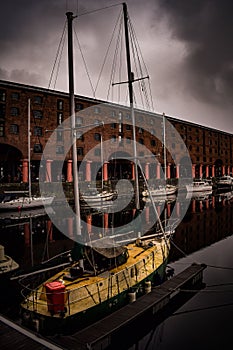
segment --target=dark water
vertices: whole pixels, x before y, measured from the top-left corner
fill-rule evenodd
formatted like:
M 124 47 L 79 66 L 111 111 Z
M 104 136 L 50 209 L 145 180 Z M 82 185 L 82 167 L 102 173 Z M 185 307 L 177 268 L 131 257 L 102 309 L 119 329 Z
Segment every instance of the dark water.
M 169 265 L 175 269 L 176 274 L 194 262 L 205 263 L 207 267 L 204 273 L 204 282 L 207 286 L 200 291 L 174 312 L 164 321 L 158 325 L 151 324 L 147 332 L 142 334 L 138 331 L 139 336 L 129 349 L 165 349 L 232 349 L 233 339 L 233 255 L 233 193 L 224 193 L 220 194 L 209 195 L 191 200 L 187 213 L 177 228 L 173 239 L 174 243 L 171 250 Z M 41 211 L 31 218 L 19 219 L 0 218 L 1 233 L 0 244 L 4 245 L 6 253 L 19 263 L 22 269 L 27 269 L 38 264 L 42 261 L 73 247 L 73 241 L 59 232 L 51 223 L 48 217 Z M 6 297 L 0 303 L 0 312 L 14 319 L 18 319 L 18 304 L 20 300 L 20 295 L 17 289 L 8 291 Z M 87 221 L 90 226 L 90 216 L 92 225 L 103 224 L 110 230 L 113 220 L 111 214 L 103 216 L 95 214 L 83 212 L 83 217 L 88 217 Z M 116 222 L 122 221 L 126 222 L 132 220 L 132 210 L 130 209 L 122 213 L 122 218 L 118 218 Z M 168 218 L 173 210 L 175 201 L 171 200 L 166 207 Z M 150 221 L 150 208 L 146 214 L 146 219 Z M 161 203 L 157 203 L 157 208 L 162 210 Z

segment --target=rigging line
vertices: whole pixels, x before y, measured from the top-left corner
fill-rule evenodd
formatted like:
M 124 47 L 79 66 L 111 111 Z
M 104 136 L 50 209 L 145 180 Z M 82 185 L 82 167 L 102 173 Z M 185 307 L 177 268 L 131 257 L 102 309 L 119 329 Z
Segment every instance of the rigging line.
M 110 92 L 111 86 L 112 88 L 112 83 L 114 80 L 116 68 L 116 63 L 118 52 L 119 47 L 120 33 L 120 25 L 119 28 L 117 39 L 116 46 L 113 58 L 113 62 L 112 63 L 110 79 L 109 84 L 107 95 L 107 100 L 108 100 Z M 121 16 L 121 22 L 120 22 L 122 25 L 122 13 Z M 113 99 L 113 88 L 112 91 L 112 101 Z
M 130 25 L 134 34 L 136 45 L 137 43 L 137 48 L 138 48 L 141 59 L 145 70 L 145 74 L 149 77 L 149 75 L 147 67 L 143 58 L 142 52 L 141 51 L 140 46 L 137 39 L 136 33 L 132 24 L 132 22 L 130 18 L 129 19 Z M 151 100 L 150 102 L 153 109 L 153 102 L 152 95 L 150 92 L 150 100 Z M 151 93 L 150 83 L 149 86 L 150 91 Z
M 79 17 L 90 14 L 101 11 L 107 9 L 118 6 L 122 6 L 122 3 L 118 3 L 116 4 L 104 7 L 90 11 L 79 14 L 78 17 Z
M 57 83 L 58 75 L 60 69 L 60 65 L 63 51 L 66 37 L 66 35 L 64 35 L 63 43 L 62 46 L 59 59 L 58 63 L 57 68 L 56 76 L 54 80 L 55 80 L 54 83 L 53 89 L 55 89 L 56 83 Z
M 57 61 L 61 47 L 64 36 L 66 30 L 67 20 L 66 20 L 64 25 L 62 34 L 58 47 L 56 54 L 54 63 L 50 77 L 48 85 L 48 89 L 50 89 L 50 88 L 52 81 L 53 76 Z
M 187 256 L 187 254 L 180 248 L 176 245 L 172 239 L 170 240 L 171 242 L 177 250 L 181 252 L 186 258 Z
M 119 77 L 118 78 L 120 82 L 122 78 L 122 68 L 123 52 L 123 24 L 122 26 L 123 22 L 123 18 L 122 16 L 121 29 L 121 34 L 120 47 L 119 64 L 119 74 L 118 72 Z M 118 88 L 118 102 L 120 105 L 121 99 L 121 87 L 119 83 Z
M 105 65 L 108 54 L 113 40 L 116 29 L 116 28 L 121 17 L 122 12 L 121 10 L 119 14 L 113 30 L 111 38 L 106 52 L 102 66 L 100 72 L 96 85 L 95 90 L 94 88 L 95 93 L 96 93 L 98 86 L 101 76 L 101 75 L 103 71 L 103 69 Z
M 86 72 L 86 73 L 88 77 L 89 82 L 92 90 L 93 96 L 95 99 L 95 92 L 91 79 L 88 69 L 87 64 L 85 60 L 84 55 L 81 48 L 80 42 L 78 38 L 78 36 L 76 30 L 74 29 L 75 36 L 78 43 L 79 51 L 80 49 L 81 56 L 83 60 L 84 65 Z

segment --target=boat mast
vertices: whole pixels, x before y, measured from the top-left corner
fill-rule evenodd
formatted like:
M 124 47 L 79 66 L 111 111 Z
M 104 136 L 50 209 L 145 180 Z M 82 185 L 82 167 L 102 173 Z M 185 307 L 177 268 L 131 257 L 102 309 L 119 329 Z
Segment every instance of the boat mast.
M 139 192 L 138 173 L 138 166 L 137 168 L 138 163 L 136 146 L 136 142 L 135 121 L 134 109 L 133 92 L 133 86 L 134 78 L 133 73 L 131 70 L 131 66 L 130 49 L 129 42 L 128 23 L 128 19 L 127 4 L 123 2 L 124 23 L 125 34 L 126 56 L 127 63 L 128 81 L 129 98 L 130 104 L 131 115 L 133 130 L 133 155 L 134 161 L 135 177 L 135 181 L 136 203 L 136 208 L 138 209 L 140 208 L 139 201 Z
M 29 198 L 33 197 L 32 196 L 31 189 L 31 156 L 30 158 L 31 146 L 30 141 L 31 137 L 30 122 L 30 107 L 31 109 L 30 102 L 30 97 L 28 100 L 28 175 L 29 191 Z
M 68 57 L 69 79 L 69 91 L 70 105 L 71 127 L 72 147 L 73 169 L 74 199 L 76 215 L 75 225 L 76 229 L 76 234 L 81 236 L 81 223 L 80 214 L 79 191 L 79 186 L 77 162 L 77 148 L 76 144 L 77 140 L 75 122 L 75 110 L 74 87 L 74 81 L 73 58 L 73 20 L 75 17 L 72 12 L 66 12 L 68 27 Z
M 167 167 L 166 152 L 166 134 L 165 119 L 165 113 L 163 113 L 163 142 L 164 158 L 164 172 L 165 186 L 166 186 L 167 177 L 166 170 L 167 172 Z

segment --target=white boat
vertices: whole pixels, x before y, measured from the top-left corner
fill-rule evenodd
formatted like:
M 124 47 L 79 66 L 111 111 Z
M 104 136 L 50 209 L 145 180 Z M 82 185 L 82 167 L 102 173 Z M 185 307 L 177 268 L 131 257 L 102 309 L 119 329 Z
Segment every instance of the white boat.
M 229 175 L 225 175 L 221 177 L 216 181 L 217 188 L 232 188 L 233 186 L 233 177 Z
M 117 194 L 117 192 L 104 191 L 100 192 L 96 189 L 95 188 L 91 188 L 84 192 L 85 193 L 80 194 L 80 200 L 86 202 L 87 204 L 103 202 L 112 200 Z
M 31 108 L 30 103 L 30 99 L 28 99 L 28 187 L 29 185 L 28 194 L 26 191 L 11 192 L 12 191 L 5 191 L 0 203 L 0 210 L 21 210 L 39 207 L 51 205 L 55 196 L 32 196 L 31 185 L 31 176 L 30 163 L 31 165 L 30 156 L 31 151 L 30 138 L 31 133 L 30 128 L 30 110 Z M 22 192 L 25 194 L 22 196 Z
M 18 263 L 14 261 L 11 257 L 5 254 L 5 251 L 4 246 L 0 245 L 0 278 L 8 276 L 14 271 L 19 268 L 19 267 Z
M 166 186 L 161 186 L 161 185 L 156 188 L 148 190 L 149 189 L 147 189 L 143 191 L 142 192 L 143 197 L 149 197 L 150 193 L 152 197 L 157 197 L 170 195 L 175 194 L 177 190 L 176 186 L 171 185 L 167 184 Z
M 186 188 L 187 192 L 199 192 L 212 191 L 212 187 L 214 187 L 210 183 L 204 180 L 199 180 L 201 181 L 193 181 L 193 183 L 188 185 L 186 185 Z
M 171 195 L 176 193 L 177 191 L 177 186 L 171 185 L 172 184 L 167 184 L 167 178 L 166 171 L 167 167 L 166 148 L 166 127 L 165 123 L 166 123 L 165 115 L 163 113 L 163 140 L 164 160 L 164 180 L 165 186 L 159 185 L 158 187 L 150 189 L 150 193 L 149 195 L 149 190 L 147 189 L 143 191 L 142 192 L 142 196 L 145 197 L 149 197 L 150 195 L 151 194 L 152 197 L 155 196 Z

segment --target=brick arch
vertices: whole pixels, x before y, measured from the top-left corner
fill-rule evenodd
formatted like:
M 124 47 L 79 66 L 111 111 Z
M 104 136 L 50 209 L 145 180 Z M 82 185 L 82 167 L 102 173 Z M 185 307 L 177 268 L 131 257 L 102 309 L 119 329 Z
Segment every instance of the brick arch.
M 22 157 L 23 156 L 21 151 L 17 148 L 11 145 L 7 144 L 0 144 L 0 174 L 1 182 L 9 182 L 20 181 L 20 173 L 21 168 L 20 168 Z

